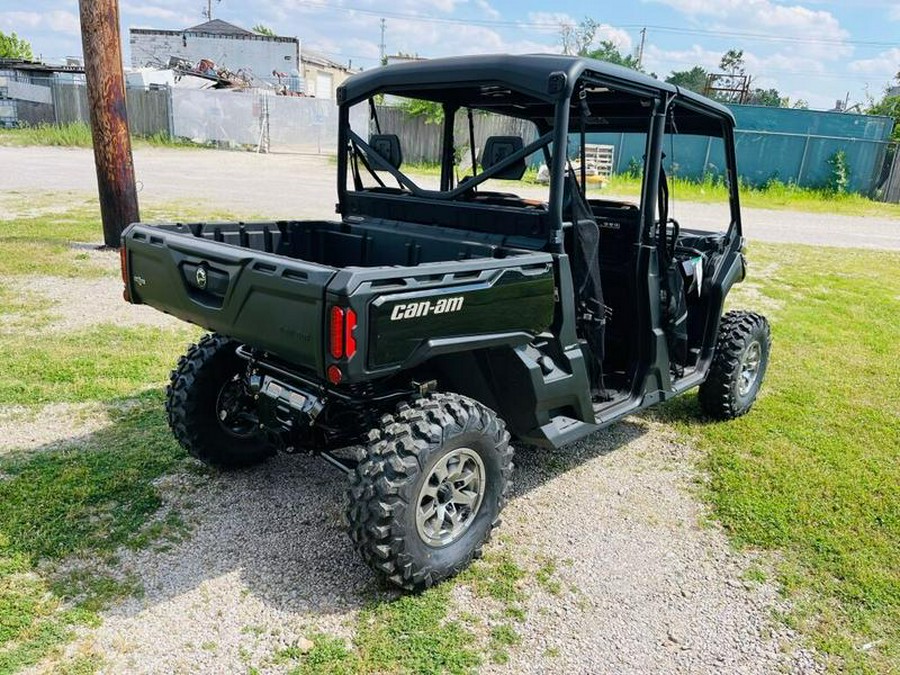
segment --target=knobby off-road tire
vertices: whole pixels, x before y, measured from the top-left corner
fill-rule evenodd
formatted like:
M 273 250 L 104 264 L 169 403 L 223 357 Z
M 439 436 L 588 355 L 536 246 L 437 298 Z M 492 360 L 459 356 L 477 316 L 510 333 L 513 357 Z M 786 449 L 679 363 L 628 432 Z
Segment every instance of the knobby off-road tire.
M 418 592 L 460 572 L 481 555 L 482 547 L 499 522 L 513 466 L 509 432 L 495 413 L 474 400 L 451 394 L 435 394 L 400 406 L 394 415 L 384 415 L 378 428 L 371 430 L 366 455 L 351 476 L 346 514 L 350 535 L 359 553 L 374 570 L 401 588 Z
M 223 408 L 235 408 L 235 400 L 240 405 L 240 382 L 236 379 L 246 367 L 246 362 L 236 355 L 237 342 L 220 335 L 207 333 L 197 344 L 193 344 L 179 360 L 176 369 L 172 371 L 166 397 L 166 410 L 169 425 L 175 437 L 190 455 L 208 464 L 223 469 L 232 469 L 254 465 L 274 454 L 274 448 L 259 430 L 256 418 L 248 410 L 225 420 L 219 419 Z
M 736 418 L 748 412 L 756 399 L 767 368 L 771 344 L 770 327 L 765 317 L 755 313 L 743 311 L 731 311 L 722 316 L 714 357 L 707 380 L 699 387 L 699 400 L 704 413 L 715 419 L 724 420 Z

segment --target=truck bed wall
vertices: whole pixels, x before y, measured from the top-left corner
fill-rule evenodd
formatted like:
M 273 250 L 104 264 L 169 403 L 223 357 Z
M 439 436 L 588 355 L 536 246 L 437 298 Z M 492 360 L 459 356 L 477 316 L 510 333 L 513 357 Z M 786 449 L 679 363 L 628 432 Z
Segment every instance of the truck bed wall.
M 287 221 L 244 223 L 211 223 L 159 224 L 160 229 L 189 233 L 196 237 L 220 242 L 256 251 L 265 252 L 338 268 L 346 267 L 413 266 L 424 263 L 484 258 L 502 258 L 515 254 L 516 250 L 505 245 L 505 238 L 501 235 L 455 231 L 448 228 L 413 226 L 402 222 L 377 219 L 349 219 L 348 222 L 314 221 Z

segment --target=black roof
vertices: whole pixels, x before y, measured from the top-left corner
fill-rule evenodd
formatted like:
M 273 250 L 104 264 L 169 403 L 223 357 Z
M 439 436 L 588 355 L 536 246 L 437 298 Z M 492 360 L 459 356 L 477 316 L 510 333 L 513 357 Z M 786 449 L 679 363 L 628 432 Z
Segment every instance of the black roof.
M 530 54 L 526 55 L 484 55 L 453 57 L 403 63 L 374 68 L 355 75 L 344 82 L 339 89 L 338 101 L 353 104 L 380 92 L 441 102 L 454 102 L 517 117 L 551 121 L 555 102 L 571 95 L 576 82 L 585 74 L 600 85 L 587 91 L 593 130 L 637 131 L 645 125 L 637 119 L 646 119 L 649 112 L 639 99 L 669 94 L 683 103 L 679 130 L 688 133 L 708 133 L 722 122 L 734 124 L 733 115 L 725 106 L 693 92 L 653 78 L 637 71 L 606 62 L 584 57 L 553 54 Z M 554 88 L 551 84 L 551 75 L 565 74 L 565 86 Z M 525 96 L 518 99 L 513 95 L 501 96 L 498 87 L 506 87 Z
M 257 34 L 220 19 L 213 19 L 187 29 L 185 32 L 192 32 L 216 35 L 237 35 L 252 36 Z

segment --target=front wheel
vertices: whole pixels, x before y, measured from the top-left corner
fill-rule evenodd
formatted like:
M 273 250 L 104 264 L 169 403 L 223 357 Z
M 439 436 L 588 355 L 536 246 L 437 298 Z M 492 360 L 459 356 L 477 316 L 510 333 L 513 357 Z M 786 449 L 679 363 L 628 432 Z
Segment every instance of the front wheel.
M 762 315 L 744 311 L 730 311 L 722 317 L 713 361 L 706 381 L 700 386 L 699 399 L 703 411 L 712 418 L 723 420 L 732 419 L 747 413 L 755 402 L 767 368 L 771 343 L 771 334 L 768 322 Z
M 371 432 L 365 460 L 361 461 L 351 478 L 346 514 L 353 542 L 367 563 L 377 572 L 405 590 L 422 590 L 459 573 L 481 554 L 482 547 L 499 521 L 511 474 L 513 452 L 505 426 L 495 413 L 474 400 L 451 394 L 436 394 L 400 406 L 396 414 L 383 416 L 380 426 Z

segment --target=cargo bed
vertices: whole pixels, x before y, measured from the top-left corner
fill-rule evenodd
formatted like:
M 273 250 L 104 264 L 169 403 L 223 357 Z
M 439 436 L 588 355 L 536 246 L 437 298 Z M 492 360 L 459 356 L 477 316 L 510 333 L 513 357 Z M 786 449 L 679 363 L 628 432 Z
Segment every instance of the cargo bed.
M 342 365 L 355 380 L 373 379 L 427 357 L 446 340 L 464 337 L 480 344 L 499 335 L 508 342 L 526 342 L 551 324 L 553 309 L 553 276 L 551 255 L 529 250 L 534 241 L 481 233 L 377 219 L 351 218 L 344 222 L 298 221 L 207 223 L 140 223 L 130 226 L 123 235 L 127 267 L 127 288 L 133 302 L 143 303 L 270 353 L 319 378 L 331 361 L 327 352 L 327 307 L 350 307 L 359 318 L 354 335 L 364 356 Z M 516 313 L 504 312 L 500 304 L 515 297 Z M 405 312 L 420 319 L 414 322 L 403 321 Z M 466 312 L 456 311 L 465 302 Z

